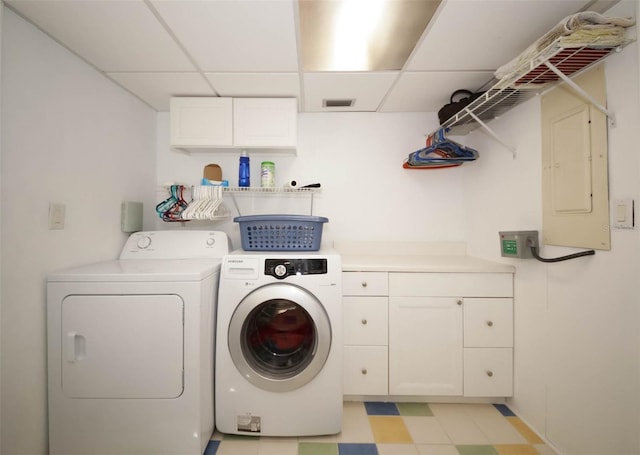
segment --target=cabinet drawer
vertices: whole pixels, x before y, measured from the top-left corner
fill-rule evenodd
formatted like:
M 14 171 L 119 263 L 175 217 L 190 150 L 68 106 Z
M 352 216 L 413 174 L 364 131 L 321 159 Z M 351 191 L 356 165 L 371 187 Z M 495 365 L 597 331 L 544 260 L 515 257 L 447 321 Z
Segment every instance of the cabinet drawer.
M 342 279 L 343 295 L 371 295 L 384 296 L 388 295 L 389 288 L 387 272 L 343 272 Z
M 345 346 L 344 351 L 344 389 L 343 393 L 347 395 L 388 395 L 388 351 L 387 347 L 381 346 Z
M 344 345 L 388 345 L 388 297 L 343 297 L 343 313 Z
M 389 289 L 390 295 L 399 296 L 468 297 L 513 297 L 513 273 L 389 273 Z
M 509 298 L 465 298 L 463 307 L 464 331 L 464 347 L 513 347 L 513 300 Z
M 464 396 L 475 397 L 509 397 L 513 395 L 513 350 L 510 348 L 464 348 Z

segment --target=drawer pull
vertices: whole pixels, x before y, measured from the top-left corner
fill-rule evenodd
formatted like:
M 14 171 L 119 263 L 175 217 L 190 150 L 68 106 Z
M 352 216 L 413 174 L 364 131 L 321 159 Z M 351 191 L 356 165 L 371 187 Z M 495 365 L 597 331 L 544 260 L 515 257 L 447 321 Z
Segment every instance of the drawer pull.
M 493 372 L 490 370 L 486 372 L 486 373 L 488 377 L 492 377 L 493 376 Z
M 361 284 L 362 287 L 365 288 L 367 287 L 368 283 L 365 281 L 364 280 Z
M 493 322 L 492 321 L 488 321 L 486 322 L 487 326 L 491 327 L 493 326 Z
M 366 368 L 362 368 L 361 373 L 363 374 L 361 375 L 365 375 L 367 374 L 367 370 Z
M 366 325 L 367 323 L 367 319 L 364 319 L 364 317 L 361 321 L 362 325 Z

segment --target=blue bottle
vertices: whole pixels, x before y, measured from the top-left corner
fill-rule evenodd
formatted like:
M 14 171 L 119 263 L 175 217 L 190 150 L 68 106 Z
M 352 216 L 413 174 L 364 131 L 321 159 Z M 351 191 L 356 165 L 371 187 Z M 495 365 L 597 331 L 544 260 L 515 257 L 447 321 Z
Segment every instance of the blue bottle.
M 239 174 L 238 187 L 250 187 L 250 162 L 249 157 L 247 151 L 243 150 L 240 157 L 239 164 Z

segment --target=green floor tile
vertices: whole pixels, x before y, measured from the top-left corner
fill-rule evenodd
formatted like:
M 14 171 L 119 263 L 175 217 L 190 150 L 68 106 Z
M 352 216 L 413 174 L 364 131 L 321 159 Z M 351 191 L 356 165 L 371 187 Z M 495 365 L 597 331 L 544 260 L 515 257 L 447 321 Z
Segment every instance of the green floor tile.
M 337 443 L 308 443 L 300 442 L 298 445 L 298 455 L 338 455 L 338 447 Z
M 460 455 L 499 455 L 498 451 L 492 446 L 488 445 L 457 445 L 456 448 Z
M 397 408 L 402 416 L 433 416 L 433 414 L 427 403 L 396 403 Z

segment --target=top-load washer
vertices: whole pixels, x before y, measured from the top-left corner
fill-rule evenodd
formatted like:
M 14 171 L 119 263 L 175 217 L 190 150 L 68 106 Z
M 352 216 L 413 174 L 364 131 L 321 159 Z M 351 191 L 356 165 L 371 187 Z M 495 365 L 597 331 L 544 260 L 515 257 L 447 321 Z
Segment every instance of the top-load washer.
M 131 234 L 118 259 L 49 274 L 47 287 L 48 340 L 49 445 L 51 454 L 128 454 L 145 454 L 198 455 L 203 453 L 214 429 L 213 398 L 213 368 L 216 303 L 221 259 L 229 250 L 229 240 L 225 233 L 214 231 L 156 231 Z
M 342 423 L 342 309 L 340 256 L 334 252 L 321 250 L 317 252 L 235 252 L 224 259 L 221 272 L 216 341 L 216 384 L 215 393 L 216 427 L 224 433 L 264 436 L 308 436 L 340 433 Z

